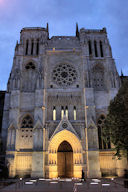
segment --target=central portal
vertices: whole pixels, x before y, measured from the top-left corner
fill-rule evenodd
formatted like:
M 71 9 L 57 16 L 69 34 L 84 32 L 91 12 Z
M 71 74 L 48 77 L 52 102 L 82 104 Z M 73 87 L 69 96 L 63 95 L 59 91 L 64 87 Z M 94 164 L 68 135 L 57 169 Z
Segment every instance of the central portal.
M 59 145 L 57 153 L 58 170 L 58 176 L 62 178 L 62 177 L 65 178 L 69 178 L 73 177 L 73 151 L 71 145 L 66 141 L 64 141 Z

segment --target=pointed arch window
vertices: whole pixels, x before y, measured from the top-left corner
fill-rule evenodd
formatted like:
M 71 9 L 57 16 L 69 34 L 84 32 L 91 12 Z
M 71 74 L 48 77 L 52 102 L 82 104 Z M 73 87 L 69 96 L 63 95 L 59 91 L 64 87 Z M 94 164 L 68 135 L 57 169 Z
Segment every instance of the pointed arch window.
M 100 51 L 101 57 L 104 57 L 103 50 L 102 40 L 101 42 L 100 40 Z
M 99 145 L 99 149 L 111 149 L 111 144 L 109 139 L 109 141 L 107 144 L 103 139 L 103 131 L 102 131 L 105 119 L 105 116 L 103 115 L 101 115 L 98 120 L 97 122 L 98 132 Z
M 36 87 L 37 73 L 36 68 L 34 63 L 30 61 L 31 62 L 29 62 L 25 65 L 25 69 L 23 75 L 24 77 L 22 78 L 21 89 L 26 92 L 34 91 Z
M 63 119 L 64 115 L 64 108 L 65 107 L 61 106 L 61 119 Z
M 68 106 L 66 106 L 65 109 L 65 114 L 68 119 Z
M 97 43 L 98 42 L 94 41 L 94 45 L 95 53 L 95 57 L 98 57 L 97 47 Z
M 21 123 L 21 128 L 33 128 L 33 121 L 31 117 L 29 116 L 31 115 L 28 115 L 24 117 Z
M 104 75 L 104 67 L 101 65 L 96 65 L 93 70 L 93 86 L 95 90 L 104 90 L 105 86 Z
M 28 52 L 29 40 L 26 40 L 26 46 L 25 55 L 28 55 Z
M 74 112 L 73 110 L 74 116 L 74 120 L 76 120 L 76 106 L 74 106 Z
M 26 115 L 22 120 L 19 133 L 20 142 L 19 143 L 19 148 L 22 149 L 32 149 L 33 147 L 33 120 L 30 115 Z
M 57 120 L 56 119 L 56 108 L 57 107 L 53 106 L 53 121 Z
M 92 50 L 91 41 L 89 39 L 88 43 L 89 53 L 89 55 L 92 55 Z
M 39 39 L 37 39 L 36 51 L 36 55 L 40 54 L 39 53 Z

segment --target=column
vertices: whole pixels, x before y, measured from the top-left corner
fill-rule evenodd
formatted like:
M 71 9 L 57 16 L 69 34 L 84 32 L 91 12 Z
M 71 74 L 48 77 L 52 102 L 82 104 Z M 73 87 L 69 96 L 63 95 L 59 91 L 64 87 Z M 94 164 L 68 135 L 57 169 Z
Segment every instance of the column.
M 7 145 L 7 149 L 10 149 L 11 145 L 11 133 L 12 135 L 11 130 L 8 130 L 8 134 Z
M 38 137 L 37 133 L 37 129 L 34 130 L 33 145 L 33 149 L 36 150 L 37 148 L 37 144 L 38 140 L 37 136 Z
M 29 38 L 28 45 L 28 55 L 31 55 L 31 40 Z
M 92 53 L 93 58 L 95 55 L 94 42 L 94 40 L 91 41 Z
M 15 136 L 16 134 L 15 129 L 12 129 L 12 133 L 11 142 L 11 149 L 14 150 L 15 150 Z
M 33 50 L 33 54 L 36 55 L 37 42 L 38 41 L 34 39 L 34 43 Z

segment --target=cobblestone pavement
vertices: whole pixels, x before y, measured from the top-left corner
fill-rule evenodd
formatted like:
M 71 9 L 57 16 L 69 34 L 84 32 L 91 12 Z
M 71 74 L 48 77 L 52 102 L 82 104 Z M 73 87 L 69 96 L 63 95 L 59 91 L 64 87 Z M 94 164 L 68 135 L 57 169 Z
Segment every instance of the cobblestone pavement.
M 47 179 L 39 179 L 35 180 L 29 179 L 25 179 L 27 180 L 22 180 L 15 183 L 0 190 L 0 192 L 128 192 L 128 188 L 124 188 L 124 179 L 113 179 L 115 180 L 109 179 L 99 179 L 101 180 L 95 179 L 88 179 L 85 181 L 76 180 L 66 179 L 53 180 Z

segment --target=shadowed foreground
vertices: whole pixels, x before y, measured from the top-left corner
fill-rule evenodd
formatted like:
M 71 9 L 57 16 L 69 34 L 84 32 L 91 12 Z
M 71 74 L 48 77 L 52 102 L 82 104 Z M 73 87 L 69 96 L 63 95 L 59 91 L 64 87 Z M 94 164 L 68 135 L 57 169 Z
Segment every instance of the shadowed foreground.
M 128 188 L 124 188 L 124 180 L 122 179 L 113 179 L 115 180 L 109 179 L 100 179 L 102 180 L 94 179 L 87 179 L 86 183 L 85 181 L 81 182 L 80 180 L 62 179 L 57 180 L 43 179 L 31 180 L 33 179 L 26 179 L 28 180 L 23 180 L 19 181 L 14 184 L 8 186 L 1 189 L 1 192 L 61 192 L 86 192 L 84 191 L 93 192 L 127 192 L 128 190 Z

